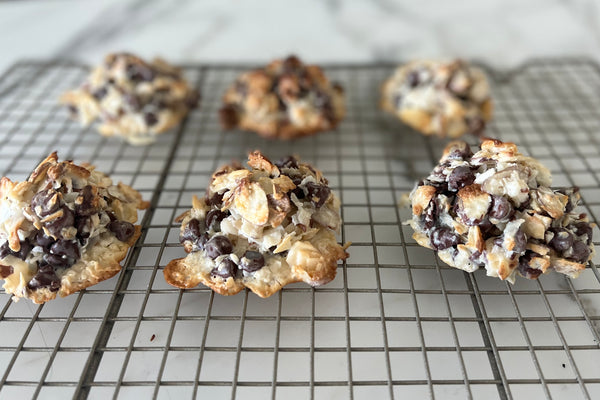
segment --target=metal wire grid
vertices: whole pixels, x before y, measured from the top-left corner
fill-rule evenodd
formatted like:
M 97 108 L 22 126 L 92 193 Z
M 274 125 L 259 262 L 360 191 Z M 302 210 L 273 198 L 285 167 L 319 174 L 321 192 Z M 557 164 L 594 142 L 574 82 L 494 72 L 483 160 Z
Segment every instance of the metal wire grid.
M 577 281 L 551 274 L 536 281 L 520 280 L 513 286 L 485 276 L 483 270 L 470 275 L 444 266 L 431 251 L 415 245 L 410 228 L 400 224 L 409 217 L 409 211 L 395 207 L 401 196 L 410 190 L 415 180 L 429 172 L 445 144 L 410 132 L 377 110 L 377 87 L 392 69 L 386 66 L 328 67 L 328 73 L 347 87 L 348 116 L 337 131 L 291 142 L 270 142 L 246 133 L 221 134 L 216 115 L 222 91 L 244 67 L 220 66 L 191 66 L 185 69 L 191 81 L 196 82 L 203 92 L 202 110 L 193 112 L 176 132 L 161 136 L 157 144 L 141 148 L 106 139 L 71 122 L 55 100 L 61 92 L 80 83 L 86 72 L 80 65 L 20 63 L 0 78 L 0 171 L 14 179 L 24 179 L 38 160 L 57 148 L 60 157 L 92 162 L 115 178 L 136 187 L 153 206 L 140 216 L 144 230 L 121 275 L 74 295 L 38 307 L 24 301 L 15 304 L 4 294 L 0 314 L 0 397 L 81 398 L 188 398 L 192 396 L 222 398 L 423 398 L 592 398 L 600 396 L 600 275 L 594 263 Z M 172 220 L 189 207 L 192 194 L 202 194 L 212 171 L 222 163 L 244 158 L 246 151 L 259 148 L 274 159 L 293 152 L 322 168 L 342 200 L 344 225 L 338 240 L 353 242 L 348 262 L 339 266 L 337 278 L 326 286 L 314 289 L 302 284 L 293 284 L 266 300 L 247 292 L 224 298 L 202 287 L 181 291 L 167 285 L 161 275 L 168 260 L 184 255 L 177 240 L 179 228 Z M 600 213 L 600 147 L 599 140 L 600 72 L 594 64 L 580 60 L 535 62 L 509 75 L 492 74 L 497 113 L 489 135 L 514 142 L 551 168 L 556 185 L 580 185 L 585 210 L 595 219 Z

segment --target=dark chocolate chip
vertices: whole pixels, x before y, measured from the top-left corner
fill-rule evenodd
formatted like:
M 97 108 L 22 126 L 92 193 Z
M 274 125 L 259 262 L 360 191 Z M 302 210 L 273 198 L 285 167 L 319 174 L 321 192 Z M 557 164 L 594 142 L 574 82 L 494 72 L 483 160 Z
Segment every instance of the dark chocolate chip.
M 52 254 L 72 259 L 79 259 L 80 256 L 79 247 L 76 242 L 72 241 L 63 240 L 59 240 L 52 244 L 49 251 Z
M 227 258 L 222 260 L 218 268 L 214 268 L 211 272 L 211 276 L 217 276 L 226 279 L 230 277 L 234 277 L 235 278 L 238 272 L 238 267 L 231 259 Z
M 406 78 L 408 85 L 412 88 L 413 88 L 419 85 L 420 81 L 420 76 L 418 71 L 413 71 L 409 73 Z
M 519 260 L 518 271 L 522 276 L 528 279 L 537 279 L 542 273 L 542 271 L 538 269 L 534 269 L 529 266 L 529 262 L 534 255 L 534 253 L 528 251 L 522 256 L 521 256 Z
M 298 168 L 297 159 L 293 156 L 286 156 L 275 162 L 275 165 L 280 168 Z
M 227 237 L 219 235 L 220 236 L 215 236 L 211 239 L 205 244 L 205 250 L 208 257 L 214 259 L 221 255 L 230 254 L 233 250 L 233 246 L 231 242 Z
M 548 230 L 554 234 L 553 238 L 550 240 L 549 245 L 553 248 L 558 252 L 561 253 L 567 250 L 573 246 L 574 239 L 572 234 L 568 230 L 564 228 L 552 228 Z
M 586 242 L 589 246 L 592 242 L 593 230 L 590 224 L 586 222 L 578 222 L 573 224 L 569 226 L 574 232 L 577 236 L 582 236 L 587 235 L 587 240 Z
M 22 260 L 25 260 L 31 251 L 33 247 L 33 245 L 27 240 L 20 242 L 20 247 L 19 251 L 15 252 L 14 251 L 14 255 Z
M 585 263 L 587 262 L 591 252 L 589 246 L 584 243 L 585 242 L 579 241 L 573 242 L 572 251 L 572 255 L 568 258 L 574 261 L 581 263 Z
M 107 93 L 107 89 L 105 87 L 101 87 L 92 93 L 93 97 L 97 99 L 98 100 L 100 100 L 105 97 Z
M 514 214 L 514 210 L 512 205 L 509 200 L 504 197 L 500 196 L 492 196 L 492 203 L 489 212 L 489 216 L 498 220 L 503 220 L 508 219 Z
M 38 217 L 42 218 L 51 214 L 57 211 L 60 207 L 60 199 L 58 194 L 59 193 L 52 189 L 47 189 L 39 192 L 34 195 L 31 201 L 31 207 Z
M 54 267 L 55 268 L 67 268 L 74 264 L 75 260 L 73 259 L 67 258 L 57 255 L 49 253 L 45 253 L 43 256 L 43 261 L 48 264 Z
M 424 226 L 426 229 L 430 229 L 435 225 L 438 214 L 438 209 L 436 201 L 434 197 L 430 202 L 428 206 L 423 214 L 423 220 Z
M 132 81 L 135 82 L 150 81 L 154 79 L 155 74 L 151 67 L 143 64 L 134 63 L 127 65 L 126 70 L 127 77 Z
M 184 229 L 180 236 L 180 242 L 183 243 L 186 241 L 191 241 L 193 245 L 199 249 L 203 249 L 205 244 L 208 240 L 208 235 L 204 232 L 205 228 L 204 222 L 197 219 L 191 219 L 188 224 Z
M 208 230 L 212 229 L 216 231 L 220 231 L 220 224 L 222 220 L 228 216 L 228 213 L 222 211 L 218 209 L 211 209 L 206 215 L 206 229 Z
M 49 265 L 41 265 L 39 269 L 35 276 L 31 279 L 27 286 L 31 290 L 36 290 L 46 288 L 53 292 L 59 290 L 61 285 L 61 279 L 57 276 L 53 267 Z
M 460 147 L 456 147 L 448 154 L 447 158 L 450 159 L 460 159 L 465 160 L 470 158 L 474 155 L 473 154 L 469 146 L 466 142 L 460 142 Z
M 25 240 L 20 242 L 20 247 L 19 251 L 15 251 L 11 250 L 8 241 L 4 242 L 0 247 L 0 259 L 10 255 L 20 258 L 21 260 L 25 260 L 32 249 L 33 245 L 29 241 Z
M 135 233 L 135 228 L 133 224 L 126 221 L 111 221 L 107 226 L 110 231 L 114 233 L 117 239 L 123 242 L 127 242 Z
M 473 183 L 475 179 L 475 175 L 469 166 L 458 166 L 452 171 L 448 177 L 448 189 L 451 191 L 457 191 L 463 187 L 467 186 Z
M 152 126 L 158 123 L 158 118 L 155 113 L 149 112 L 148 112 L 144 114 L 144 119 L 146 123 L 148 126 Z
M 141 103 L 139 99 L 135 94 L 127 93 L 123 96 L 125 102 L 129 107 L 132 111 L 136 112 L 140 110 L 141 110 Z
M 263 255 L 259 252 L 250 250 L 247 250 L 244 254 L 241 260 L 241 266 L 243 270 L 250 273 L 256 271 L 260 269 L 264 266 L 265 262 Z
M 331 191 L 327 186 L 322 185 L 311 182 L 306 182 L 307 195 L 308 197 L 314 205 L 318 208 L 324 205 L 330 195 Z
M 41 247 L 45 249 L 48 249 L 55 241 L 53 238 L 46 235 L 43 230 L 39 230 L 36 235 L 35 238 L 35 243 Z
M 458 245 L 459 241 L 458 237 L 451 229 L 443 227 L 439 227 L 432 230 L 431 235 L 431 243 L 435 250 L 442 250 Z
M 79 112 L 77 107 L 73 105 L 68 105 L 67 107 L 72 117 L 73 116 L 77 116 Z
M 74 214 L 66 205 L 61 207 L 62 212 L 61 216 L 45 224 L 46 229 L 50 232 L 50 234 L 57 238 L 62 238 L 62 229 L 68 227 L 73 226 L 75 221 Z
M 94 196 L 91 185 L 87 185 L 79 192 L 78 200 L 75 205 L 75 212 L 77 216 L 81 216 L 88 217 L 98 212 L 97 208 L 93 204 Z
M 219 114 L 221 123 L 224 129 L 232 129 L 236 127 L 239 121 L 239 117 L 238 112 L 236 108 L 233 104 L 227 104 L 219 110 Z
M 514 239 L 514 246 L 512 250 L 513 253 L 522 253 L 526 250 L 527 238 L 525 234 L 519 229 L 516 233 Z
M 217 208 L 221 208 L 224 194 L 225 193 L 221 194 L 217 192 L 218 193 L 214 193 L 210 196 L 207 195 L 205 200 L 207 205 L 212 206 L 216 206 Z

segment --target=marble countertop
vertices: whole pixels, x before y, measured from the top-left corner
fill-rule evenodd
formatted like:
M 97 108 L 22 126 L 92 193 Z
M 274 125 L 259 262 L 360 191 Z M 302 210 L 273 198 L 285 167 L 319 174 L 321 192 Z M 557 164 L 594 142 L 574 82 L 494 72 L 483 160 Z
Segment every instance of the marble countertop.
M 57 1 L 4 2 L 0 4 L 0 72 L 21 59 L 73 59 L 92 64 L 98 62 L 108 51 L 127 50 L 148 57 L 159 55 L 174 63 L 195 62 L 261 62 L 293 52 L 312 62 L 364 62 L 404 60 L 416 57 L 461 57 L 483 61 L 498 68 L 508 68 L 534 57 L 585 56 L 600 59 L 600 4 L 594 0 L 487 0 L 466 0 L 461 2 L 393 0 L 344 2 L 339 0 L 290 2 L 275 0 L 247 1 L 221 0 L 195 1 L 145 0 L 108 0 L 92 2 Z

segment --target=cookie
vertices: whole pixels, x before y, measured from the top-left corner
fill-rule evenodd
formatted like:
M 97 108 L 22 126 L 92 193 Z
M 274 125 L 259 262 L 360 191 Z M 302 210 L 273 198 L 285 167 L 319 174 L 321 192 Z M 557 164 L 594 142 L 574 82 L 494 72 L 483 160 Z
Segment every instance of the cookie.
M 115 185 L 109 177 L 88 164 L 77 165 L 70 161 L 59 162 L 56 153 L 52 153 L 37 166 L 25 182 L 13 182 L 5 176 L 0 181 L 0 278 L 5 280 L 3 287 L 16 300 L 26 297 L 39 304 L 54 299 L 58 295 L 63 297 L 112 277 L 121 270 L 120 262 L 140 235 L 140 226 L 133 225 L 137 220 L 137 210 L 147 208 L 149 203 L 142 201 L 140 194 L 130 187 L 121 183 Z
M 267 138 L 289 139 L 334 129 L 345 115 L 344 95 L 343 88 L 338 84 L 331 84 L 321 69 L 315 65 L 305 65 L 295 55 L 282 60 L 275 60 L 264 68 L 243 73 L 227 90 L 223 99 L 224 104 L 220 111 L 220 120 L 224 129 L 240 129 L 255 132 Z
M 105 136 L 120 136 L 131 144 L 142 145 L 154 142 L 157 135 L 170 129 L 180 123 L 190 109 L 197 107 L 199 100 L 199 92 L 188 85 L 179 69 L 171 66 L 161 59 L 156 59 L 149 63 L 131 54 L 124 53 L 108 54 L 103 64 L 95 68 L 80 88 L 64 93 L 60 100 L 69 107 L 72 117 L 86 126 L 98 119 L 98 132 Z
M 535 279 L 552 269 L 575 279 L 593 256 L 592 226 L 586 215 L 574 212 L 580 198 L 577 188 L 551 189 L 551 174 L 539 161 L 519 153 L 515 144 L 486 139 L 477 153 L 473 154 L 466 142 L 453 142 L 447 146 L 439 163 L 428 177 L 417 185 L 410 195 L 413 216 L 410 224 L 414 230 L 413 238 L 422 246 L 436 250 L 439 257 L 448 265 L 469 272 L 485 267 L 487 275 L 514 282 L 516 273 L 528 279 Z
M 381 102 L 382 109 L 394 115 L 414 129 L 426 135 L 455 138 L 467 133 L 480 134 L 484 131 L 486 122 L 491 119 L 493 107 L 488 82 L 482 70 L 459 60 L 448 62 L 422 60 L 411 62 L 398 68 L 390 78 L 383 83 Z
M 334 232 L 340 228 L 339 200 L 331 191 L 326 180 L 320 171 L 294 157 L 287 157 L 274 164 L 256 150 L 248 156 L 248 169 L 235 164 L 224 166 L 216 171 L 203 199 L 194 196 L 191 209 L 178 217 L 177 222 L 181 222 L 180 241 L 189 254 L 185 257 L 171 261 L 163 271 L 168 284 L 181 288 L 192 288 L 202 283 L 221 295 L 234 295 L 246 287 L 261 297 L 268 297 L 290 283 L 303 281 L 313 286 L 323 285 L 335 278 L 338 260 L 347 259 L 345 248 L 337 243 Z

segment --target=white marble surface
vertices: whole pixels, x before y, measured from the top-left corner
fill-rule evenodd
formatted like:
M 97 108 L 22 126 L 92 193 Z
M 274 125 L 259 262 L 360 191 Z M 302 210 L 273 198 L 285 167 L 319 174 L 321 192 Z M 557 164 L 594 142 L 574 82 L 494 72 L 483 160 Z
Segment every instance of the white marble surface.
M 138 0 L 82 2 L 57 0 L 49 2 L 7 2 L 0 4 L 0 72 L 22 58 L 50 59 L 55 58 L 69 58 L 91 63 L 98 62 L 106 52 L 118 50 L 129 50 L 148 57 L 160 55 L 174 62 L 237 62 L 260 61 L 294 52 L 313 62 L 365 62 L 381 60 L 404 60 L 415 57 L 457 56 L 481 60 L 498 67 L 509 67 L 517 65 L 527 58 L 545 56 L 586 56 L 600 59 L 600 4 L 595 0 L 468 0 L 457 2 L 435 0 L 321 1 L 317 0 L 289 1 L 272 0 L 250 1 L 216 0 L 202 1 Z

